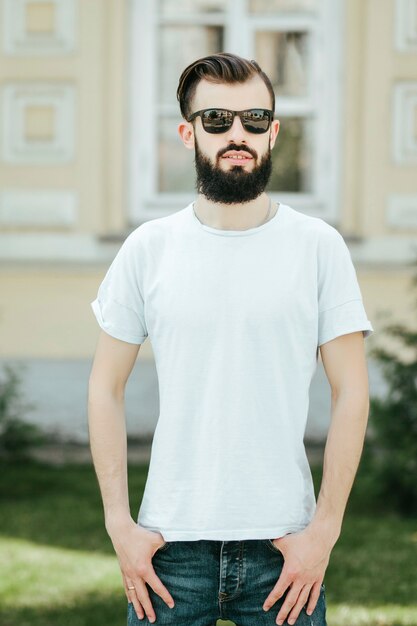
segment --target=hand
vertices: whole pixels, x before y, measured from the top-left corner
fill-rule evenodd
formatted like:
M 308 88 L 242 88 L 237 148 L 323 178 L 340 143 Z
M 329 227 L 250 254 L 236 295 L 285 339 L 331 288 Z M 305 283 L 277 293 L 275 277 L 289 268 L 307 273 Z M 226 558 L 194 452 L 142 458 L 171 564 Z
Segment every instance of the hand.
M 109 534 L 116 552 L 122 574 L 125 591 L 128 601 L 132 602 L 139 619 L 143 619 L 145 612 L 150 622 L 154 622 L 156 617 L 145 582 L 163 599 L 171 609 L 175 604 L 169 592 L 155 572 L 152 563 L 152 558 L 155 553 L 164 543 L 164 539 L 161 534 L 150 531 L 138 526 L 130 517 L 129 521 L 112 529 Z
M 330 557 L 330 553 L 333 546 L 329 542 L 324 533 L 307 526 L 303 531 L 289 534 L 273 540 L 274 545 L 281 551 L 284 557 L 283 569 L 277 582 L 266 599 L 263 608 L 267 611 L 286 591 L 290 587 L 288 594 L 278 614 L 276 624 L 282 624 L 286 618 L 289 624 L 294 624 L 300 612 L 309 599 L 306 611 L 310 616 L 315 608 L 320 594 L 321 586 Z

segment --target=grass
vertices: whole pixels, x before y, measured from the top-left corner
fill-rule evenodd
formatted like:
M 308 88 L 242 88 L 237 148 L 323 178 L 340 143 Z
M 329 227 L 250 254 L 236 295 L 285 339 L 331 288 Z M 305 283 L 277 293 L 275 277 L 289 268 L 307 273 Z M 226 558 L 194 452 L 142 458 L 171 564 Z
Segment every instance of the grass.
M 126 604 L 119 567 L 110 541 L 103 527 L 102 505 L 94 472 L 90 465 L 69 465 L 54 467 L 33 462 L 0 465 L 0 625 L 5 626 L 87 626 L 96 624 L 112 626 L 126 623 Z M 328 626 L 417 626 L 417 586 L 416 579 L 417 547 L 417 521 L 382 512 L 372 513 L 370 499 L 361 491 L 359 474 L 348 505 L 340 538 L 333 550 L 325 578 Z M 129 465 L 130 498 L 135 518 L 148 471 L 147 465 Z M 314 468 L 313 474 L 316 490 L 320 482 L 321 468 Z M 218 625 L 227 626 L 233 623 L 218 620 Z

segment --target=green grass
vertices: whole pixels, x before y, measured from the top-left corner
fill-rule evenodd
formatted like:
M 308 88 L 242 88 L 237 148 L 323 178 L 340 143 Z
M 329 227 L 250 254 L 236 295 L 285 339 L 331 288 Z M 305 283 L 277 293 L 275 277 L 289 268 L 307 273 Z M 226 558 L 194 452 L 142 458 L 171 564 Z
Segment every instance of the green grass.
M 94 471 L 90 465 L 72 465 L 53 467 L 33 462 L 2 464 L 0 468 L 0 625 L 5 626 L 83 626 L 113 626 L 126 623 L 126 604 L 119 567 L 110 541 L 104 529 L 102 507 Z M 340 538 L 333 550 L 325 578 L 328 626 L 417 626 L 417 521 L 382 512 L 372 513 L 372 501 L 361 490 L 359 476 L 349 502 Z M 148 466 L 129 466 L 129 486 L 133 517 L 136 515 L 146 479 Z M 321 468 L 316 468 L 313 472 L 316 489 L 320 482 Z M 218 625 L 226 626 L 232 622 L 219 621 Z

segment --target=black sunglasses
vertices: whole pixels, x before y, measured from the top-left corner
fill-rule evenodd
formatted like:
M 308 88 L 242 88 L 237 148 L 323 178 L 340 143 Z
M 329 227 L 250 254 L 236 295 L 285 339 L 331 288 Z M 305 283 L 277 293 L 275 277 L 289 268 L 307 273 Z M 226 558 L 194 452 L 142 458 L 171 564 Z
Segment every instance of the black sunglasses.
M 274 111 L 266 109 L 252 109 L 240 111 L 236 111 L 220 108 L 211 108 L 198 111 L 192 114 L 187 121 L 191 121 L 200 115 L 203 127 L 206 132 L 216 134 L 226 132 L 232 125 L 236 114 L 239 116 L 243 126 L 248 132 L 259 134 L 267 132 L 270 126 L 274 116 Z

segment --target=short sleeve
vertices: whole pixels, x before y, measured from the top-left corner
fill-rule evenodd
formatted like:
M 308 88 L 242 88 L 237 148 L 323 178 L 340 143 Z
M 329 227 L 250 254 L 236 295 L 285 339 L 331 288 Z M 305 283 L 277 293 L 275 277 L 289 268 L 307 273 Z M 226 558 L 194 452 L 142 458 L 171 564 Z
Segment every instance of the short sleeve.
M 329 225 L 324 232 L 320 233 L 318 252 L 318 342 L 319 346 L 341 335 L 362 330 L 365 339 L 374 332 L 373 326 L 367 316 L 363 303 L 361 291 L 358 282 L 356 273 L 349 250 L 341 234 L 333 227 Z
M 141 247 L 132 232 L 124 242 L 116 255 L 99 287 L 96 299 L 91 302 L 91 307 L 99 325 L 105 332 L 114 337 L 123 341 L 134 344 L 142 344 L 146 339 L 148 334 L 144 316 L 144 302 L 141 287 L 141 272 L 142 268 L 141 255 Z

